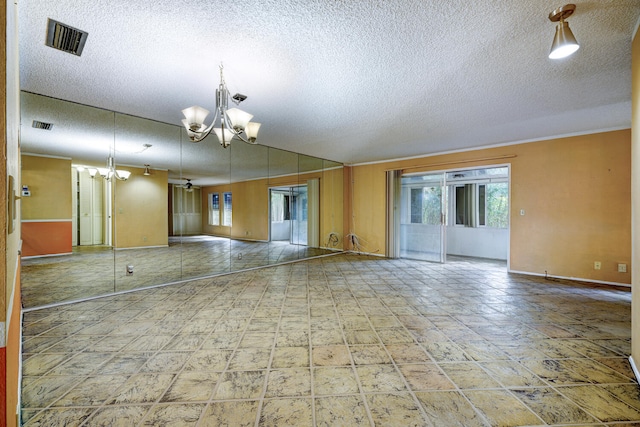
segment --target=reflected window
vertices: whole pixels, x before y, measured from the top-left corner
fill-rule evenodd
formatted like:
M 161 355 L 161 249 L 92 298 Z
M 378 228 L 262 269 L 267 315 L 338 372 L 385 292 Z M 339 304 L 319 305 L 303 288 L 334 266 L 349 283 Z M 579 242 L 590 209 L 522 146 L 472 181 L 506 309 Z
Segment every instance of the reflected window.
M 223 220 L 222 226 L 232 226 L 232 192 L 224 192 L 223 195 L 223 215 L 222 222 Z
M 208 193 L 208 199 L 209 215 L 208 217 L 209 225 L 213 225 L 216 226 L 220 225 L 220 212 L 219 193 Z
M 290 210 L 290 197 L 288 193 L 287 194 L 280 192 L 273 191 L 271 199 L 271 216 L 272 222 L 282 222 L 291 219 Z

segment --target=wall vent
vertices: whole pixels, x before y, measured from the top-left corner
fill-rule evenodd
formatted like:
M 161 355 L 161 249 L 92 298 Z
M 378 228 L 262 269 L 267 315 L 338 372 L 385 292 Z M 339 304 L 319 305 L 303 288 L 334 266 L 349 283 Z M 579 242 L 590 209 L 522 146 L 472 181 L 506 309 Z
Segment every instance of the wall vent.
M 53 126 L 53 124 L 52 123 L 48 123 L 35 120 L 33 120 L 32 125 L 33 128 L 47 130 L 51 130 Z
M 47 26 L 47 34 L 46 45 L 65 52 L 80 56 L 83 50 L 88 34 L 88 33 L 59 22 L 49 18 Z

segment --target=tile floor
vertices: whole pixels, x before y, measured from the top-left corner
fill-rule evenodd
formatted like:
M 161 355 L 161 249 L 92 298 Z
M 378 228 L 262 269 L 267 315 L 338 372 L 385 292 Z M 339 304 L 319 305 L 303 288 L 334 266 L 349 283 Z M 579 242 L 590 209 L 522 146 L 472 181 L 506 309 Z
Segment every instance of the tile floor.
M 406 260 L 394 260 L 345 254 L 178 284 L 24 313 L 22 420 L 25 426 L 501 426 L 539 425 L 622 426 L 640 425 L 640 391 L 626 358 L 630 351 L 630 290 L 507 274 L 505 264 L 458 259 L 443 265 Z
M 298 245 L 293 245 L 283 241 L 263 242 L 234 240 L 210 236 L 169 237 L 169 245 L 165 247 L 141 248 L 114 251 L 110 246 L 78 246 L 73 248 L 73 253 L 67 255 L 27 258 L 22 260 L 23 307 L 33 308 L 63 301 L 71 301 L 156 285 L 275 264 L 326 254 L 335 253 L 329 250 Z M 126 276 L 127 265 L 134 265 L 134 276 Z

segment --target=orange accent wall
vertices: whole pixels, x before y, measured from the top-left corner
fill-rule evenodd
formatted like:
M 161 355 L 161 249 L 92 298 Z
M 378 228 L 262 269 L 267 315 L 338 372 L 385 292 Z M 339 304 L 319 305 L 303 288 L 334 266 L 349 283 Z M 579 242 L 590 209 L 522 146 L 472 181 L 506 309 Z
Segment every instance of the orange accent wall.
M 15 413 L 18 403 L 20 369 L 21 311 L 21 305 L 20 266 L 18 266 L 15 287 L 11 317 L 8 324 L 7 343 L 5 359 L 6 365 L 2 362 L 2 368 L 6 367 L 6 382 L 2 382 L 6 385 L 6 394 L 0 392 L 0 395 L 6 395 L 6 400 L 7 426 L 15 426 Z
M 59 222 L 22 222 L 21 234 L 23 239 L 22 256 L 36 256 L 71 253 L 72 251 L 72 221 L 61 221 Z
M 632 265 L 631 246 L 631 130 L 621 130 L 471 151 L 358 166 L 353 166 L 353 187 L 352 226 L 366 252 L 384 255 L 386 218 L 385 201 L 385 170 L 401 169 L 408 172 L 444 170 L 499 164 L 511 164 L 510 231 L 510 267 L 512 271 L 555 276 L 625 284 L 631 284 L 631 273 L 618 273 L 617 263 L 626 263 L 629 271 Z M 602 270 L 594 270 L 594 261 L 601 261 Z M 519 213 L 522 208 L 526 211 L 523 217 Z

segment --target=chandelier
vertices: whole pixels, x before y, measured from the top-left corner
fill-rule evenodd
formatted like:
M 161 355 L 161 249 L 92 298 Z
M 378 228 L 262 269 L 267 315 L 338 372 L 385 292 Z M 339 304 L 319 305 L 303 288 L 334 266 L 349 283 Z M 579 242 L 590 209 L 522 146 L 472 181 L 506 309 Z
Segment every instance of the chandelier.
M 130 177 L 131 173 L 130 171 L 122 170 L 116 170 L 115 165 L 114 158 L 110 156 L 107 159 L 107 168 L 87 168 L 91 178 L 95 178 L 96 176 L 100 176 L 107 180 L 111 180 L 111 178 L 117 178 L 115 179 L 126 181 Z M 77 169 L 80 171 L 80 168 Z
M 221 63 L 220 68 L 220 83 L 216 93 L 216 108 L 213 121 L 210 126 L 206 126 L 204 122 L 210 111 L 198 106 L 194 106 L 182 110 L 185 117 L 182 121 L 192 142 L 199 142 L 208 136 L 213 129 L 221 145 L 226 149 L 229 145 L 233 137 L 236 137 L 244 142 L 252 144 L 256 144 L 258 131 L 261 124 L 254 122 L 250 122 L 252 115 L 237 108 L 228 109 L 229 99 L 237 105 L 238 105 L 248 97 L 238 93 L 230 97 L 223 75 L 223 67 Z M 219 127 L 214 127 L 219 117 L 220 123 Z

